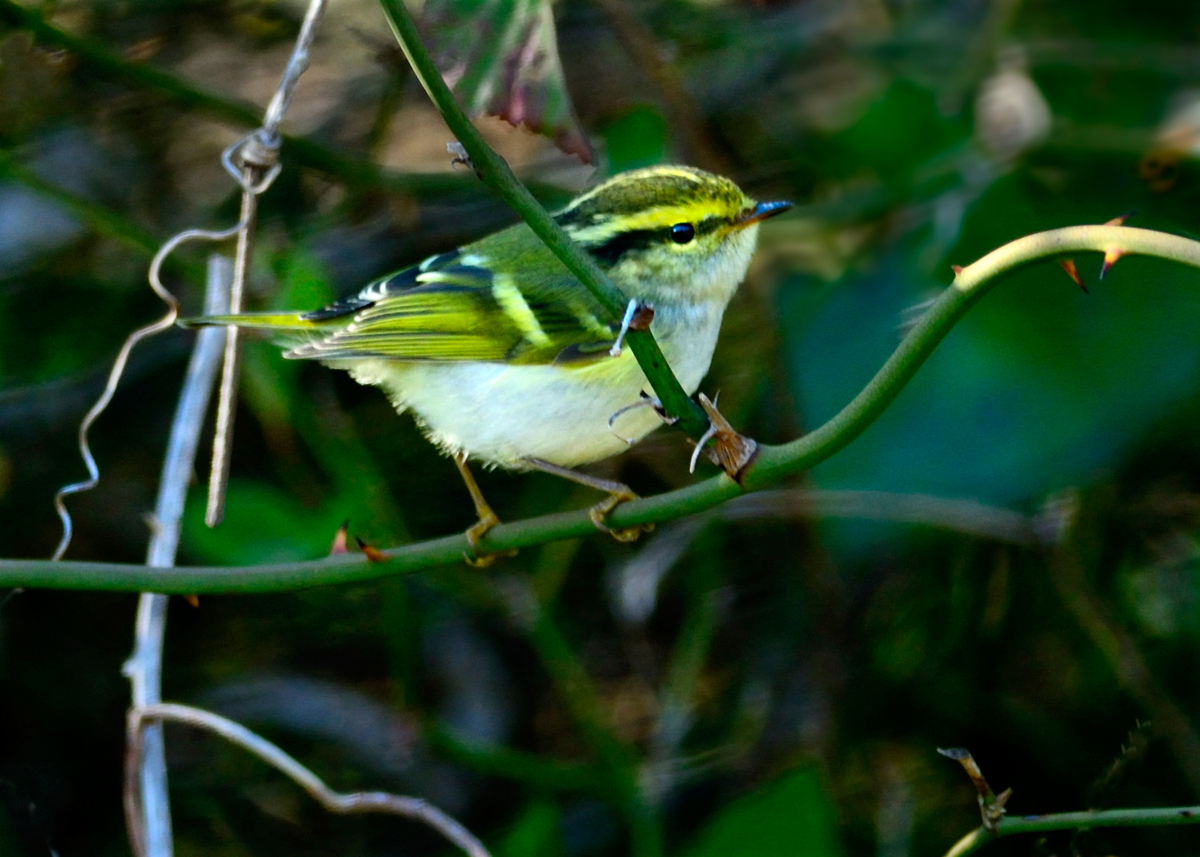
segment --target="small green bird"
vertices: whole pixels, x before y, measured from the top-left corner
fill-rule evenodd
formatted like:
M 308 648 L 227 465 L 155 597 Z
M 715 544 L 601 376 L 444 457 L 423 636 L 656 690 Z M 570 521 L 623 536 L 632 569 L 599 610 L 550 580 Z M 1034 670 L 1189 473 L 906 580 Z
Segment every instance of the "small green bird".
M 591 510 L 592 521 L 608 532 L 603 519 L 617 504 L 636 496 L 626 485 L 583 475 L 571 469 L 617 454 L 662 424 L 653 408 L 632 408 L 651 388 L 631 352 L 614 347 L 621 331 L 608 321 L 601 305 L 524 224 L 518 224 L 372 283 L 356 295 L 312 312 L 256 313 L 189 319 L 184 326 L 225 325 L 270 330 L 290 341 L 285 358 L 316 360 L 348 371 L 358 382 L 382 388 L 400 413 L 410 409 L 431 440 L 455 460 L 472 495 L 480 520 L 466 532 L 471 545 L 499 521 L 480 493 L 467 467 L 467 459 L 515 470 L 544 470 L 610 493 Z M 653 306 L 652 332 L 685 391 L 693 393 L 708 370 L 726 306 L 745 275 L 756 243 L 758 222 L 791 208 L 791 202 L 754 202 L 730 180 L 690 167 L 662 166 L 621 173 L 578 197 L 554 217 L 572 238 L 590 252 L 624 295 Z

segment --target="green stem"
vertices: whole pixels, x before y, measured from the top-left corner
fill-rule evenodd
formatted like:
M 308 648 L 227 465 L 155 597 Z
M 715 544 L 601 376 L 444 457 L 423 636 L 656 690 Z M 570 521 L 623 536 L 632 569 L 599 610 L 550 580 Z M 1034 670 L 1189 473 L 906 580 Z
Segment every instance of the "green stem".
M 765 447 L 741 484 L 751 490 L 778 482 L 780 475 L 806 470 L 841 450 L 866 429 L 892 402 L 958 320 L 997 283 L 1000 276 L 1037 259 L 1082 251 L 1107 252 L 1115 248 L 1125 255 L 1146 255 L 1167 259 L 1200 268 L 1200 241 L 1151 230 L 1117 226 L 1072 226 L 1029 235 L 1005 244 L 958 272 L 950 288 L 946 289 L 917 323 L 882 368 L 855 399 L 829 421 L 804 437 L 783 445 Z
M 963 857 L 1002 837 L 1025 833 L 1110 827 L 1182 825 L 1200 823 L 1200 806 L 1185 807 L 1163 807 L 1159 808 L 1103 810 L 1020 817 L 1006 817 L 999 822 L 995 833 L 979 828 L 962 838 L 946 853 L 945 857 Z
M 400 0 L 380 0 L 392 30 L 421 83 L 468 156 L 481 179 L 504 199 L 567 268 L 602 304 L 614 320 L 623 317 L 629 297 L 614 286 L 592 257 L 574 242 L 520 182 L 504 160 L 490 148 L 458 104 L 426 50 L 410 14 Z M 659 400 L 668 413 L 679 418 L 678 426 L 694 438 L 699 438 L 708 427 L 708 420 L 702 409 L 687 394 L 676 379 L 649 330 L 628 332 L 626 340 Z
M 1005 245 L 958 272 L 953 285 L 944 291 L 864 390 L 829 422 L 800 439 L 778 446 L 764 445 L 740 486 L 723 475 L 670 492 L 620 505 L 609 518 L 612 527 L 623 528 L 665 522 L 709 509 L 745 491 L 764 488 L 821 462 L 849 444 L 891 403 L 961 316 L 1008 272 L 1034 260 L 1059 254 L 1120 248 L 1125 254 L 1154 256 L 1200 268 L 1200 242 L 1150 230 L 1111 226 L 1076 226 L 1030 235 Z M 267 592 L 359 581 L 460 562 L 467 545 L 464 535 L 454 535 L 386 551 L 388 562 L 372 563 L 357 555 L 341 555 L 313 561 L 245 567 L 149 569 L 140 565 L 0 559 L 0 586 L 178 593 Z M 559 513 L 497 526 L 478 544 L 481 551 L 496 552 L 589 535 L 595 531 L 586 511 Z

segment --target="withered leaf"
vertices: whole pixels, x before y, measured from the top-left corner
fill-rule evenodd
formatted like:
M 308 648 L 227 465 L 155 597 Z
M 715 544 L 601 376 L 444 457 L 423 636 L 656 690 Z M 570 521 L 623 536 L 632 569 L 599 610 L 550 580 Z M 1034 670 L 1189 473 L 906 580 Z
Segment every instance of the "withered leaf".
M 552 6 L 547 0 L 426 0 L 420 25 L 439 70 L 470 116 L 493 115 L 552 138 L 561 149 L 591 163 L 592 149 L 576 118 L 567 88 L 559 55 Z

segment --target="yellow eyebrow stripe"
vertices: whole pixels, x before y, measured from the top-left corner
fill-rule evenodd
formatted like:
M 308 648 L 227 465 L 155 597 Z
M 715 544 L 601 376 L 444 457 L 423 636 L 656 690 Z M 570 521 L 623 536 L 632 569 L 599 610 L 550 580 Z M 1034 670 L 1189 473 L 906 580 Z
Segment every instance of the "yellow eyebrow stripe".
M 678 205 L 653 208 L 641 213 L 624 218 L 622 231 L 639 230 L 651 230 L 667 228 L 678 223 L 689 223 L 696 224 L 708 217 L 731 218 L 737 212 L 729 207 L 717 205 L 710 201 L 699 201 L 683 206 Z
M 688 205 L 680 205 L 657 207 L 640 213 L 579 228 L 567 228 L 573 239 L 591 243 L 603 242 L 617 234 L 643 230 L 650 231 L 665 229 L 680 223 L 698 224 L 706 218 L 714 216 L 731 220 L 741 209 L 714 205 L 711 201 L 699 201 Z

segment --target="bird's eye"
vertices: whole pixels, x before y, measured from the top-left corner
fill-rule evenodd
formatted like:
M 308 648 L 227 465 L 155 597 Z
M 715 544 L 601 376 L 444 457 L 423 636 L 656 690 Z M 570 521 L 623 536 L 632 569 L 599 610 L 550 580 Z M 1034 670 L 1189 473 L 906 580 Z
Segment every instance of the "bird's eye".
M 688 244 L 695 236 L 695 229 L 693 225 L 689 223 L 680 223 L 672 226 L 670 230 L 670 234 L 673 241 L 678 244 Z

